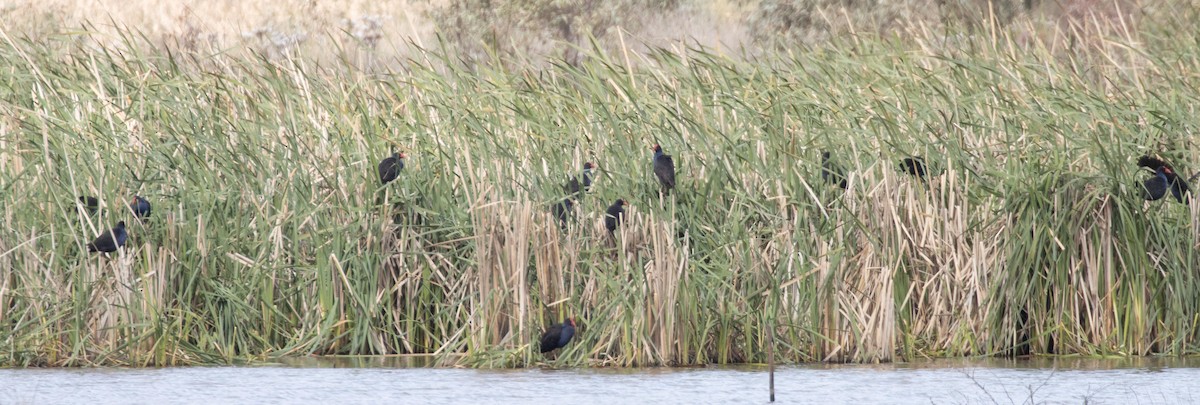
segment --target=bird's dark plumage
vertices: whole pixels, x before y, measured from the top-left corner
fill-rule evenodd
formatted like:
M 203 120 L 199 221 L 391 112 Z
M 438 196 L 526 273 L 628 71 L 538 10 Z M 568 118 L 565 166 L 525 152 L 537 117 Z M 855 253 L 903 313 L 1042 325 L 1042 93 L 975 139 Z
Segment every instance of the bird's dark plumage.
M 92 242 L 87 245 L 89 252 L 106 252 L 104 253 L 114 252 L 120 247 L 124 246 L 128 236 L 125 227 L 125 223 L 121 220 L 116 227 L 109 230 L 100 235 Z
M 578 196 L 581 192 L 581 186 L 579 180 L 574 176 L 570 176 L 566 184 L 564 184 L 563 189 L 567 196 L 574 197 Z
M 558 348 L 565 347 L 572 338 L 575 332 L 575 321 L 571 318 L 567 318 L 565 322 L 553 325 L 542 334 L 540 341 L 540 353 L 546 353 L 552 351 Z
M 926 174 L 926 166 L 924 160 L 918 156 L 914 156 L 912 157 L 908 157 L 903 159 L 900 164 L 900 170 L 910 175 L 924 178 Z
M 624 219 L 624 207 L 628 204 L 622 199 L 618 199 L 606 210 L 605 223 L 606 229 L 611 233 L 615 232 L 618 226 L 622 224 Z
M 98 199 L 94 197 L 88 196 L 80 196 L 78 200 L 82 205 L 85 210 L 88 214 L 93 215 L 98 211 L 99 205 Z
M 1144 155 L 1139 158 L 1138 163 L 1137 163 L 1139 167 L 1143 167 L 1148 168 L 1153 171 L 1157 171 L 1161 167 L 1165 166 L 1169 166 L 1166 162 L 1160 159 L 1153 157 L 1149 155 Z
M 573 204 L 570 198 L 566 198 L 552 207 L 553 213 L 555 217 L 560 223 L 562 229 L 566 229 L 568 225 Z
M 401 171 L 404 167 L 404 158 L 407 156 L 403 153 L 396 152 L 387 158 L 383 159 L 378 166 L 378 171 L 381 183 L 386 184 L 396 179 Z
M 822 170 L 821 174 L 824 181 L 837 185 L 843 189 L 847 189 L 847 180 L 841 168 L 831 161 L 829 152 L 823 150 L 822 155 Z
M 1163 174 L 1167 178 L 1171 192 L 1178 202 L 1185 204 L 1190 204 L 1190 190 L 1186 180 L 1179 176 L 1168 166 L 1162 167 Z
M 596 167 L 590 162 L 585 162 L 582 175 L 583 179 L 583 190 L 590 192 L 593 179 L 592 171 Z
M 657 144 L 653 146 L 654 154 L 653 162 L 654 164 L 654 172 L 664 190 L 668 192 L 674 188 L 676 184 L 675 175 L 675 166 L 671 156 L 663 153 L 660 145 Z
M 1146 200 L 1152 201 L 1160 199 L 1166 194 L 1167 189 L 1169 186 L 1169 182 L 1164 172 L 1162 166 L 1155 172 L 1154 176 L 1148 179 L 1143 182 L 1143 198 Z
M 1165 194 L 1165 190 L 1169 189 L 1172 195 L 1179 203 L 1190 204 L 1190 188 L 1185 179 L 1179 176 L 1171 165 L 1160 159 L 1148 155 L 1144 155 L 1138 159 L 1138 166 L 1147 168 L 1154 171 L 1155 175 L 1143 184 L 1145 188 L 1143 197 L 1150 197 L 1154 195 L 1154 191 L 1151 187 L 1156 187 L 1160 184 L 1164 185 L 1163 189 L 1158 196 L 1160 198 Z M 1156 199 L 1146 198 L 1152 200 Z
M 136 217 L 141 218 L 148 217 L 151 213 L 152 209 L 151 204 L 147 200 L 140 196 L 135 195 L 133 199 L 130 204 L 130 207 Z
M 589 191 L 592 183 L 592 170 L 594 167 L 592 163 L 588 162 L 584 164 L 584 167 L 582 173 L 583 180 L 582 185 L 577 177 L 573 175 L 569 177 L 568 181 L 564 186 L 564 192 L 570 197 L 578 199 L 582 199 L 584 192 Z

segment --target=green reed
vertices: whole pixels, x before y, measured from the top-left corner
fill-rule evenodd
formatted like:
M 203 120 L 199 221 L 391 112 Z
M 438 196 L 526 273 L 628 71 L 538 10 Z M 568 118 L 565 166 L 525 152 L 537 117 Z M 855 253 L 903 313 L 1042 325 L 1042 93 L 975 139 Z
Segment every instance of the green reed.
M 229 363 L 302 355 L 435 354 L 443 363 L 493 368 L 530 365 L 679 365 L 765 361 L 768 327 L 775 325 L 777 356 L 784 361 L 888 361 L 929 356 L 1010 355 L 1016 353 L 1191 354 L 1197 337 L 1197 211 L 1175 202 L 1142 202 L 1136 184 L 1147 175 L 1133 165 L 1142 153 L 1162 153 L 1183 172 L 1193 171 L 1196 35 L 1166 36 L 1150 28 L 1065 50 L 1066 36 L 1023 43 L 1003 35 L 965 36 L 953 43 L 932 32 L 907 40 L 862 37 L 788 54 L 739 60 L 692 49 L 625 56 L 596 51 L 581 65 L 517 68 L 506 62 L 465 68 L 438 50 L 375 72 L 305 60 L 169 53 L 130 36 L 123 47 L 88 47 L 87 34 L 0 44 L 0 250 L 1 363 L 9 365 L 161 365 Z M 549 207 L 566 196 L 561 185 L 587 161 L 599 164 L 595 188 L 576 204 L 575 219 L 564 232 L 553 219 Z M 535 351 L 540 330 L 569 316 L 579 318 L 578 339 L 549 359 Z M 85 243 L 121 219 L 131 223 L 129 245 L 111 257 L 86 254 Z M 650 169 L 654 142 L 675 156 L 680 182 L 675 194 L 661 195 Z M 374 166 L 394 148 L 410 155 L 400 179 L 381 188 Z M 820 150 L 829 150 L 850 176 L 846 192 L 820 180 Z M 603 209 L 619 197 L 632 203 L 626 223 L 612 238 L 603 228 Z M 923 155 L 934 175 L 924 182 L 898 172 L 900 158 Z M 125 203 L 137 193 L 155 204 L 151 220 L 134 223 Z M 74 198 L 91 194 L 103 200 L 103 212 L 93 217 L 76 210 Z

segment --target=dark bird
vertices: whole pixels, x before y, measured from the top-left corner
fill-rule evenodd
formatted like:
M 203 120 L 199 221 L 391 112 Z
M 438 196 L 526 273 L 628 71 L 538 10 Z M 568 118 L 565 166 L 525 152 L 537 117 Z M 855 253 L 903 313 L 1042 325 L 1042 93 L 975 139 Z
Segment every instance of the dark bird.
M 381 183 L 386 184 L 396 179 L 401 171 L 404 167 L 404 158 L 407 156 L 403 153 L 395 152 L 390 156 L 382 160 L 378 166 L 378 171 Z
M 623 223 L 625 211 L 624 208 L 628 204 L 622 199 L 618 199 L 606 210 L 605 223 L 606 229 L 611 233 L 615 232 L 618 226 Z
M 1165 195 L 1166 191 L 1170 184 L 1164 170 L 1170 170 L 1161 165 L 1155 172 L 1154 176 L 1148 179 L 1143 182 L 1143 198 L 1146 200 L 1152 201 L 1160 199 Z
M 592 170 L 596 167 L 590 162 L 585 162 L 582 175 L 583 179 L 583 186 L 584 190 L 590 192 L 593 180 Z
M 841 168 L 831 161 L 829 152 L 823 150 L 822 155 L 822 170 L 821 174 L 824 181 L 837 185 L 843 189 L 847 189 L 847 180 Z
M 139 218 L 143 218 L 147 217 L 151 214 L 152 208 L 150 203 L 145 199 L 139 196 L 135 195 L 133 199 L 130 204 L 130 208 L 133 212 L 135 216 Z
M 552 208 L 555 218 L 560 222 L 562 229 L 566 229 L 568 225 L 570 215 L 572 210 L 573 204 L 570 198 L 564 198 L 561 202 L 554 204 Z
M 1157 172 L 1159 168 L 1166 166 L 1170 167 L 1166 162 L 1160 159 L 1153 157 L 1149 155 L 1142 155 L 1138 160 L 1137 166 L 1142 167 L 1150 169 L 1149 170 Z
M 575 322 L 573 318 L 567 318 L 563 323 L 553 325 L 542 334 L 540 341 L 540 353 L 547 353 L 556 349 L 564 347 L 569 343 L 575 333 Z
M 900 164 L 900 170 L 910 175 L 924 178 L 926 174 L 926 165 L 923 159 L 917 155 L 912 157 L 908 157 L 903 159 Z
M 115 228 L 107 231 L 100 235 L 92 242 L 87 245 L 89 252 L 103 252 L 107 253 L 114 252 L 120 247 L 123 247 L 127 239 L 127 234 L 124 221 L 120 221 Z
M 99 207 L 99 203 L 97 198 L 88 196 L 80 196 L 78 200 L 82 205 L 86 212 L 90 215 L 95 215 Z
M 1168 181 L 1172 195 L 1175 197 L 1178 202 L 1185 204 L 1190 204 L 1190 190 L 1186 180 L 1179 176 L 1168 166 L 1164 166 L 1162 170 Z
M 1138 159 L 1138 166 L 1147 168 L 1155 172 L 1155 176 L 1144 183 L 1146 190 L 1145 196 L 1152 196 L 1154 191 L 1150 187 L 1150 183 L 1163 181 L 1156 178 L 1160 176 L 1165 179 L 1166 188 L 1169 188 L 1172 194 L 1178 202 L 1186 204 L 1190 203 L 1190 189 L 1186 180 L 1178 175 L 1170 164 L 1160 159 L 1148 155 L 1144 155 Z M 1161 191 L 1158 198 L 1165 194 L 1165 191 Z
M 675 167 L 671 156 L 663 153 L 660 145 L 656 144 L 653 146 L 654 154 L 653 162 L 654 164 L 654 172 L 663 188 L 665 192 L 669 192 L 676 186 L 675 173 Z
M 577 199 L 581 199 L 584 191 L 590 191 L 592 182 L 592 170 L 595 166 L 590 162 L 586 162 L 583 167 L 582 176 L 583 180 L 582 187 L 579 180 L 575 175 L 570 176 L 568 181 L 564 186 L 564 191 L 568 196 L 572 196 Z

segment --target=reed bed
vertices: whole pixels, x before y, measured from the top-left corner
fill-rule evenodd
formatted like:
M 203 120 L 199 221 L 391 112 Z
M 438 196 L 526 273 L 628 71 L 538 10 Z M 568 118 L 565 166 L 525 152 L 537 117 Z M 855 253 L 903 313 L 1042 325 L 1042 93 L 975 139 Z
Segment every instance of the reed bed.
M 1141 200 L 1136 157 L 1148 153 L 1166 156 L 1184 173 L 1194 170 L 1199 33 L 1193 24 L 1162 24 L 1095 41 L 1074 42 L 1088 25 L 1059 37 L 1019 42 L 1000 31 L 947 38 L 935 32 L 905 40 L 863 37 L 748 61 L 681 47 L 643 54 L 594 52 L 580 64 L 524 69 L 505 63 L 460 68 L 449 52 L 425 51 L 385 74 L 285 57 L 274 59 L 165 52 L 129 36 L 122 47 L 97 47 L 72 35 L 28 41 L 6 35 L 0 47 L 0 315 L 0 364 L 11 366 L 153 366 L 247 362 L 288 356 L 434 354 L 446 365 L 508 367 L 538 364 L 617 366 L 763 362 L 771 333 L 781 361 L 885 362 L 925 357 L 1034 354 L 1135 355 L 1196 353 L 1200 292 L 1197 207 Z M 596 185 L 580 200 L 565 230 L 551 216 L 550 206 L 566 197 L 561 185 L 588 160 L 599 164 Z M 541 356 L 536 341 L 543 326 L 578 317 L 579 337 L 558 354 Z M 85 244 L 120 219 L 130 222 L 131 241 L 114 256 L 88 255 Z M 650 170 L 654 142 L 675 156 L 680 181 L 676 193 L 661 194 Z M 381 188 L 374 166 L 394 148 L 410 155 L 400 179 Z M 849 187 L 844 191 L 820 179 L 822 149 L 848 170 Z M 603 227 L 603 209 L 619 197 L 631 203 L 625 223 L 611 237 Z M 925 182 L 897 171 L 900 158 L 923 155 L 932 173 Z M 155 204 L 148 221 L 135 221 L 125 204 L 136 193 Z M 102 213 L 88 216 L 74 202 L 81 194 L 100 197 Z

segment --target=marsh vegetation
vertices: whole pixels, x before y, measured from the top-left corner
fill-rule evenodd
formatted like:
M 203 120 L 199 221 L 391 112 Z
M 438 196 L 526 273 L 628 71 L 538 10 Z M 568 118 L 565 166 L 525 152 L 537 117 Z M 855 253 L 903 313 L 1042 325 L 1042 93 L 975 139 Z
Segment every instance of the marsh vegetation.
M 1196 351 L 1200 286 L 1196 205 L 1143 200 L 1138 156 L 1158 154 L 1186 175 L 1198 169 L 1194 143 L 1200 49 L 1193 5 L 1150 3 L 1129 14 L 1043 27 L 1009 21 L 948 31 L 912 25 L 904 36 L 870 33 L 836 36 L 793 48 L 733 57 L 697 47 L 624 47 L 581 41 L 580 55 L 533 64 L 501 54 L 465 61 L 454 42 L 417 50 L 388 64 L 364 64 L 359 52 L 317 61 L 291 52 L 219 52 L 171 47 L 130 30 L 116 36 L 85 31 L 30 37 L 6 31 L 0 42 L 0 361 L 6 365 L 170 365 L 221 363 L 321 354 L 434 354 L 446 363 L 493 368 L 543 362 L 535 342 L 545 326 L 576 317 L 576 338 L 553 360 L 559 364 L 614 366 L 762 362 L 771 332 L 781 361 L 881 362 L 924 357 L 1035 354 L 1186 355 Z M 597 163 L 593 188 L 577 201 L 565 230 L 551 209 L 567 196 L 562 185 L 587 162 Z M 111 255 L 88 254 L 86 244 L 122 219 L 130 234 L 124 248 Z M 660 144 L 674 157 L 676 188 L 664 196 L 653 171 L 653 144 Z M 396 149 L 408 156 L 398 179 L 380 187 L 376 166 Z M 629 202 L 623 224 L 610 237 L 602 213 L 618 197 Z M 152 216 L 136 220 L 126 205 L 135 193 L 154 203 Z M 847 187 L 823 180 L 823 151 L 842 169 Z M 899 161 L 920 155 L 929 172 L 921 179 L 900 172 Z M 80 209 L 78 196 L 98 196 L 98 213 Z

